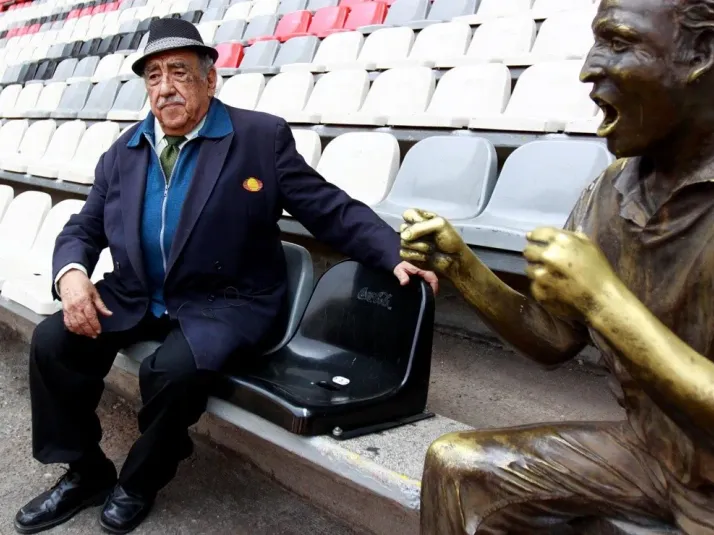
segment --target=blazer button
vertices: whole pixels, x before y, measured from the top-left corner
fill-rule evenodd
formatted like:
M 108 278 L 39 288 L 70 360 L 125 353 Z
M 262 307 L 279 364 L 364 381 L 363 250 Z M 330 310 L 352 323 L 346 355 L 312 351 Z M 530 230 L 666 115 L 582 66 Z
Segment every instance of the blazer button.
M 120 269 L 120 263 L 119 261 L 115 261 L 115 267 L 116 269 Z
M 218 261 L 217 260 L 214 264 L 215 269 L 218 271 L 220 271 L 222 268 L 222 266 L 220 262 Z
M 209 294 L 208 299 L 209 302 L 214 302 L 215 300 L 215 296 L 213 294 Z

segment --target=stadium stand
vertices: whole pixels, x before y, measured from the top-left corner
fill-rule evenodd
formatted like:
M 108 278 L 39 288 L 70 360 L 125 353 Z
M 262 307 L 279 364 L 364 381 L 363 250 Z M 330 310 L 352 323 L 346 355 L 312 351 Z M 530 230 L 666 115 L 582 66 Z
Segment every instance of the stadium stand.
M 598 1 L 587 0 L 92 0 L 0 1 L 0 274 L 2 302 L 20 306 L 42 317 L 58 309 L 49 289 L 50 245 L 68 216 L 79 209 L 92 184 L 95 164 L 111 143 L 149 111 L 144 84 L 129 68 L 147 40 L 148 22 L 157 17 L 180 17 L 196 23 L 205 40 L 220 49 L 218 98 L 230 105 L 278 114 L 291 124 L 299 153 L 326 178 L 372 207 L 396 229 L 404 209 L 415 205 L 449 217 L 480 258 L 495 270 L 520 274 L 525 266 L 520 253 L 526 231 L 541 224 L 562 225 L 579 192 L 613 160 L 602 141 L 594 136 L 601 117 L 578 75 L 592 38 L 588 27 Z M 291 281 L 296 318 L 309 306 L 327 306 L 312 302 L 312 271 L 307 269 L 306 250 L 285 244 L 298 273 L 309 273 L 309 280 Z M 233 403 L 260 413 L 255 402 L 255 385 L 270 383 L 279 391 L 281 378 L 266 368 L 233 384 Z M 328 428 L 296 415 L 297 403 L 276 405 L 266 415 L 292 431 L 325 432 Z M 408 509 L 418 507 L 414 482 L 383 483 L 375 471 L 376 493 L 387 493 Z M 209 410 L 239 426 L 252 421 L 247 413 L 238 418 L 221 402 L 212 400 Z M 310 235 L 286 212 L 279 224 L 286 235 Z M 111 254 L 104 250 L 92 278 L 96 281 L 113 269 Z M 127 351 L 121 366 L 133 372 L 146 347 Z M 361 275 L 348 263 L 341 268 L 357 279 Z M 340 391 L 324 390 L 325 399 L 339 398 Z M 305 357 L 298 352 L 283 355 L 288 361 Z M 52 202 L 50 194 L 78 199 Z M 294 318 L 288 330 L 297 331 L 299 320 Z

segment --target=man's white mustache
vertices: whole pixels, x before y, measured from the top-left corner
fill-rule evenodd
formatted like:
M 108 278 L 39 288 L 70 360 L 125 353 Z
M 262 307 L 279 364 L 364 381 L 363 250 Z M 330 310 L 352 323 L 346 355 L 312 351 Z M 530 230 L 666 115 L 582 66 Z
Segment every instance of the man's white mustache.
M 160 98 L 156 105 L 160 109 L 162 109 L 168 105 L 173 104 L 187 104 L 184 98 L 179 95 L 175 95 L 167 98 Z

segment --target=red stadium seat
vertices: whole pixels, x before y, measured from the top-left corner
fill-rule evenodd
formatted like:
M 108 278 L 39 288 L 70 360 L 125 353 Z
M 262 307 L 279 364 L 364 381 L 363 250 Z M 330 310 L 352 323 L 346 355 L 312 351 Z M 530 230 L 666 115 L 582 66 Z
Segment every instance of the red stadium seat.
M 325 33 L 328 34 L 343 31 L 353 31 L 360 27 L 379 24 L 382 24 L 387 14 L 388 8 L 386 3 L 375 1 L 367 1 L 351 6 L 349 14 L 343 28 L 332 30 Z
M 350 9 L 347 7 L 328 7 L 320 9 L 315 13 L 308 29 L 305 33 L 294 33 L 289 38 L 313 35 L 322 38 L 326 36 L 333 31 L 342 29 L 347 19 Z
M 215 65 L 216 68 L 237 68 L 240 64 L 244 55 L 244 47 L 239 43 L 222 43 L 215 46 L 219 54 L 218 60 Z
M 75 18 L 79 18 L 82 9 L 74 9 L 70 11 L 67 16 L 67 20 Z
M 284 42 L 297 35 L 305 35 L 309 28 L 312 20 L 312 12 L 305 10 L 286 14 L 279 22 L 273 35 L 271 36 L 264 36 L 248 41 L 251 44 L 256 41 L 278 40 Z
M 80 18 L 86 16 L 91 16 L 94 8 L 94 6 L 88 6 L 90 7 L 86 7 L 81 10 L 79 16 Z

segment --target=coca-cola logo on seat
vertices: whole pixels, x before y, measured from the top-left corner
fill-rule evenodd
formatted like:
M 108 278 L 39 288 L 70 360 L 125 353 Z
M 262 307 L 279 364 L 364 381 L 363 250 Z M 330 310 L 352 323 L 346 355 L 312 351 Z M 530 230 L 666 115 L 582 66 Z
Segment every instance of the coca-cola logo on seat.
M 358 292 L 357 299 L 372 304 L 391 310 L 392 309 L 391 304 L 392 294 L 385 292 L 380 292 L 370 291 L 368 287 L 364 287 Z

